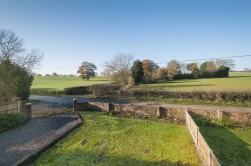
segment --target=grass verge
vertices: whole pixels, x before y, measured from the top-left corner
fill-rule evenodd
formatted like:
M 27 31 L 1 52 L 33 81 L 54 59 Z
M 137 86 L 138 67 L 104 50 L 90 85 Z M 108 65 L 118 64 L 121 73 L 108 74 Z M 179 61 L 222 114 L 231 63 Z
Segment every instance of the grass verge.
M 205 118 L 201 116 L 196 114 L 190 113 L 198 126 L 200 127 L 200 131 L 206 140 L 211 149 L 212 149 L 222 165 L 227 166 L 231 165 L 236 166 L 242 165 L 245 166 L 251 165 L 251 126 L 244 125 L 238 122 L 235 122 L 229 118 L 225 117 L 221 120 Z
M 53 147 L 41 155 L 34 165 L 145 165 L 200 165 L 194 145 L 191 137 L 185 126 L 145 120 L 121 118 L 108 116 L 100 112 L 80 112 L 84 122 L 83 126 L 74 131 L 67 137 L 59 142 Z

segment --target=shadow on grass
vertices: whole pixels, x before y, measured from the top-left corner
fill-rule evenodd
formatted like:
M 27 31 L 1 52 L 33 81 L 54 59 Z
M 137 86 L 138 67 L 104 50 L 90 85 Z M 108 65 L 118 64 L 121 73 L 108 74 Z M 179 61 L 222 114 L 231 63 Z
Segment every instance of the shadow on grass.
M 227 78 L 240 78 L 247 77 L 251 77 L 251 76 L 231 76 Z
M 202 87 L 209 86 L 213 86 L 216 84 L 203 84 L 199 85 L 201 84 L 193 85 L 177 85 L 163 84 L 164 85 L 160 84 L 155 84 L 154 86 L 152 85 L 143 85 L 143 87 L 152 88 L 150 89 L 159 88 L 178 88 L 193 87 Z M 139 86 L 137 87 L 136 85 L 136 88 L 142 88 Z
M 181 161 L 175 162 L 167 161 L 169 160 L 155 161 L 148 161 L 137 159 L 132 156 L 112 156 L 106 153 L 107 149 L 108 148 L 104 146 L 103 151 L 95 152 L 87 152 L 83 151 L 67 152 L 68 153 L 63 152 L 59 152 L 48 154 L 44 154 L 36 161 L 31 165 L 60 165 L 64 166 L 73 165 L 114 165 L 122 166 L 126 165 L 139 166 L 171 166 L 192 165 L 188 163 L 184 163 Z M 87 142 L 82 142 L 82 147 L 84 143 L 85 144 Z M 147 151 L 144 153 L 148 153 Z
M 202 134 L 217 157 L 222 165 L 231 166 L 229 165 L 238 166 L 247 166 L 251 165 L 251 150 L 247 146 L 251 146 L 251 144 L 248 143 L 239 138 L 236 134 L 232 132 L 228 129 L 223 128 L 207 127 L 200 127 L 200 130 Z M 242 131 L 240 132 L 244 132 L 246 131 Z

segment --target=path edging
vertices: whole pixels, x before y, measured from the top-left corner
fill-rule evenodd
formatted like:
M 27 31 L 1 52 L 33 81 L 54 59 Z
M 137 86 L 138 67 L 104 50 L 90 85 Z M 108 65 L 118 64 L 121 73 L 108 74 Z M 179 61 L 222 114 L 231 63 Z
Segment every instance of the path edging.
M 67 124 L 60 128 L 55 131 L 56 134 L 57 132 L 58 131 L 63 130 L 62 133 L 58 133 L 53 139 L 46 143 L 41 147 L 37 150 L 31 153 L 30 154 L 23 157 L 12 165 L 15 166 L 23 166 L 27 165 L 31 163 L 36 159 L 40 156 L 39 155 L 47 149 L 54 145 L 59 140 L 66 136 L 69 132 L 74 130 L 74 129 L 78 127 L 82 124 L 82 120 L 80 115 L 78 114 L 76 114 L 77 118 L 77 120 L 69 123 L 74 123 L 70 125 Z

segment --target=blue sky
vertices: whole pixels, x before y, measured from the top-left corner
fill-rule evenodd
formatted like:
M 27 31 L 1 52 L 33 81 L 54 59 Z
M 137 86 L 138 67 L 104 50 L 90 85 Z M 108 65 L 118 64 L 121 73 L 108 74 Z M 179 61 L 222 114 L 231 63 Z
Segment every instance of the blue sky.
M 83 0 L 81 1 L 73 0 L 0 0 L 0 29 L 10 29 L 17 33 L 20 37 L 24 39 L 26 48 L 39 48 L 45 55 L 41 68 L 37 72 L 42 74 L 55 72 L 63 74 L 76 74 L 77 67 L 84 61 L 92 62 L 98 66 L 99 72 L 103 70 L 101 67 L 104 61 L 108 61 L 115 55 L 122 53 L 134 55 L 135 59 L 150 59 L 156 62 L 165 62 L 175 59 L 182 61 L 192 59 L 211 58 L 247 55 L 251 54 L 251 0 Z M 241 70 L 246 67 L 251 68 L 251 57 L 246 57 L 242 58 L 234 58 L 236 65 L 236 70 Z M 66 68 L 64 69 L 46 69 L 48 68 Z

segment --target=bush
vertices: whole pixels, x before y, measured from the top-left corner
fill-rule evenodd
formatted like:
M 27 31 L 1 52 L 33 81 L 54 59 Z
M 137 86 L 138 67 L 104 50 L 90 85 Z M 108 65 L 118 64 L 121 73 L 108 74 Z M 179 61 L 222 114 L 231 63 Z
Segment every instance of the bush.
M 67 95 L 81 95 L 87 93 L 89 88 L 87 87 L 89 86 L 76 86 L 78 87 L 74 87 L 64 88 L 64 94 Z
M 194 79 L 194 75 L 192 74 L 177 74 L 179 75 L 174 75 L 173 79 L 175 80 L 186 79 Z
M 43 89 L 31 89 L 31 94 L 35 95 L 48 96 L 61 96 L 65 94 L 65 91 L 63 90 L 57 90 Z
M 24 123 L 25 121 L 25 116 L 23 114 L 19 113 L 1 113 L 0 116 L 0 132 L 2 132 L 16 127 Z
M 165 91 L 158 91 L 150 90 L 152 91 L 138 90 L 120 90 L 110 89 L 103 88 L 101 92 L 99 93 L 94 93 L 97 95 L 101 97 L 110 97 L 117 98 L 115 97 L 128 98 L 142 98 L 146 99 L 150 98 L 154 98 L 159 99 L 157 98 L 163 99 L 167 98 L 180 100 L 181 99 L 187 99 L 199 101 L 211 101 L 216 102 L 220 101 L 231 102 L 244 102 L 251 101 L 251 93 L 249 92 L 198 92 L 185 92 Z
M 10 97 L 15 97 L 17 96 L 22 98 L 22 100 L 27 100 L 30 94 L 30 87 L 32 83 L 33 79 L 33 76 L 24 68 L 12 63 L 8 60 L 6 60 L 0 63 L 0 80 L 1 90 L 0 95 L 2 95 L 2 90 L 7 90 L 7 93 L 11 93 L 13 95 L 3 100 L 8 100 L 12 99 Z
M 121 88 L 121 86 L 117 84 L 94 84 L 96 85 L 92 85 L 89 87 L 89 91 L 90 91 L 94 94 L 100 96 L 106 96 L 113 95 L 115 92 Z

